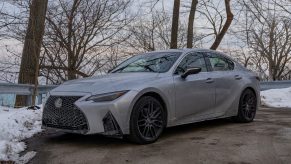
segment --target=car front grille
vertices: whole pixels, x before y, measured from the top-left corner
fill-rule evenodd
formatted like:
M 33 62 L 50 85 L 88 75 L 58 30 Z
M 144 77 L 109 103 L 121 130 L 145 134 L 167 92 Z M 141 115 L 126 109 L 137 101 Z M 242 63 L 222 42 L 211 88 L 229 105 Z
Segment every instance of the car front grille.
M 61 129 L 63 129 L 75 131 L 82 131 L 82 133 L 86 133 L 88 130 L 88 124 L 85 116 L 81 110 L 76 106 L 74 104 L 77 100 L 81 98 L 82 97 L 76 96 L 50 96 L 47 101 L 44 107 L 43 116 L 42 122 L 44 126 Z

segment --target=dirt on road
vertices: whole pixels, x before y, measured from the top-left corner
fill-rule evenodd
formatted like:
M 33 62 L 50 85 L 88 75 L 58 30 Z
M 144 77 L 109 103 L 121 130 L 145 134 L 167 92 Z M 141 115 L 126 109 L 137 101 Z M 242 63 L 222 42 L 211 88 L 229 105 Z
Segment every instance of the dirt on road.
M 234 123 L 227 119 L 223 119 L 175 127 L 166 129 L 162 136 L 156 143 L 147 145 L 135 145 L 120 139 L 107 138 L 102 136 L 95 135 L 87 136 L 71 134 L 67 134 L 53 131 L 47 131 L 27 140 L 28 146 L 28 151 L 34 150 L 38 153 L 30 163 L 35 164 L 56 163 L 92 163 L 96 164 L 125 163 L 157 164 L 186 163 L 212 163 L 241 164 L 256 163 L 269 164 L 291 163 L 291 110 L 283 109 L 279 109 L 261 108 L 258 112 L 254 122 L 246 124 Z

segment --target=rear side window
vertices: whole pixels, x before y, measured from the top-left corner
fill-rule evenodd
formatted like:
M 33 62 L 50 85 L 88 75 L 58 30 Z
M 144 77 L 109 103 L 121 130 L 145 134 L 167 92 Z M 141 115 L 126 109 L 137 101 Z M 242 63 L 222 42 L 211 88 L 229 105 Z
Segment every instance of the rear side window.
M 207 69 L 205 60 L 203 55 L 199 53 L 192 53 L 188 55 L 187 55 L 180 63 L 175 72 L 175 74 L 182 74 L 189 68 L 197 67 L 201 68 L 201 72 L 207 72 Z
M 212 55 L 208 57 L 213 71 L 229 71 L 234 69 L 234 63 L 228 59 L 220 56 L 214 55 L 213 57 Z

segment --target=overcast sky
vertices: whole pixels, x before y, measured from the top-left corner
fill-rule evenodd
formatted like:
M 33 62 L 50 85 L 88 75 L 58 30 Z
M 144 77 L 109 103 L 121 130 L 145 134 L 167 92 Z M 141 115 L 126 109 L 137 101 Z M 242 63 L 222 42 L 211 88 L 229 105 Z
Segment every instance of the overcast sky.
M 132 11 L 134 12 L 138 12 L 143 15 L 148 13 L 151 12 L 150 9 L 153 4 L 155 4 L 155 8 L 153 9 L 158 10 L 162 10 L 163 6 L 167 12 L 171 14 L 172 12 L 174 0 L 161 0 L 157 3 L 156 4 L 156 0 L 152 0 L 152 3 L 150 2 L 151 0 L 135 0 L 134 2 L 133 0 Z M 2 57 L 7 55 L 6 49 L 6 45 L 8 45 L 8 48 L 13 49 L 17 52 L 21 53 L 22 49 L 20 43 L 16 41 L 7 40 L 3 40 L 1 41 L 0 42 L 0 58 L 2 55 Z M 190 0 L 182 0 L 181 3 L 181 10 L 180 21 L 185 24 L 187 24 L 188 18 L 188 9 L 184 7 L 190 5 Z M 208 22 L 204 19 L 196 19 L 194 23 L 195 27 L 195 30 L 199 33 L 203 32 L 207 33 L 207 31 L 205 27 L 208 26 Z M 7 11 L 14 12 L 19 12 L 16 8 L 11 5 L 7 3 L 3 3 L 3 0 L 0 0 L 0 7 L 5 10 Z M 228 35 L 223 41 L 222 44 L 224 44 L 233 45 L 229 42 L 233 41 L 233 39 L 228 39 Z M 210 43 L 204 43 L 206 44 L 202 47 L 207 49 L 210 45 Z M 217 3 L 221 3 L 222 5 L 222 10 L 224 9 L 223 2 L 217 1 Z M 52 1 L 54 0 L 49 0 Z M 197 13 L 196 16 L 198 15 Z

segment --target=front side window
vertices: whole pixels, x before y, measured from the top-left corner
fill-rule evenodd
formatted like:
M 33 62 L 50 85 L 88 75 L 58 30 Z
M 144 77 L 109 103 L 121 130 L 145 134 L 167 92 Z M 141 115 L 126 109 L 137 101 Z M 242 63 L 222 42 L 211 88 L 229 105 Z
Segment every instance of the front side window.
M 163 73 L 168 71 L 173 65 L 179 57 L 181 54 L 181 52 L 150 52 L 152 53 L 148 53 L 140 55 L 135 56 L 129 59 L 122 63 L 110 72 L 113 73 L 120 73 L 139 72 L 152 72 Z
M 234 63 L 231 61 L 223 57 L 218 56 L 214 55 L 216 56 L 210 56 L 208 57 L 213 71 L 229 71 L 234 69 Z
M 188 68 L 198 67 L 201 68 L 201 72 L 207 72 L 207 69 L 205 60 L 203 55 L 198 53 L 192 53 L 194 54 L 190 54 L 185 57 L 178 66 L 175 72 L 175 74 L 179 74 L 179 75 L 184 73 Z

